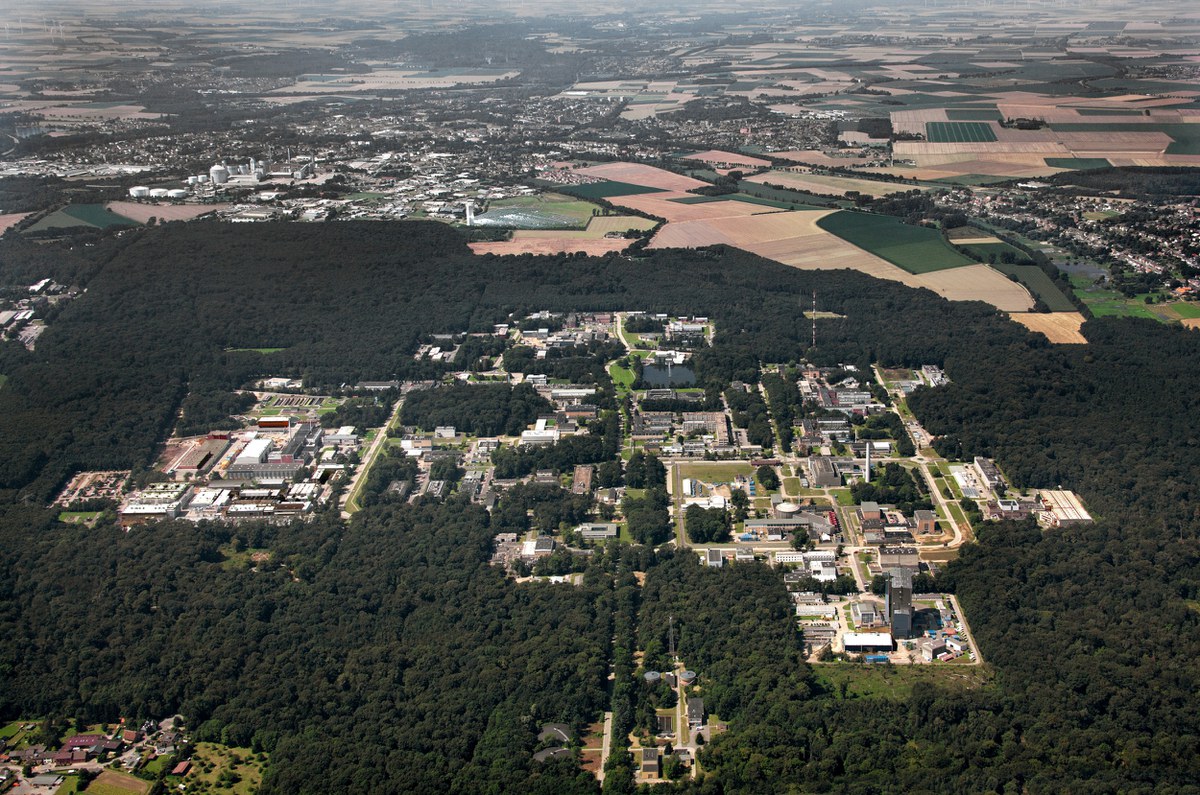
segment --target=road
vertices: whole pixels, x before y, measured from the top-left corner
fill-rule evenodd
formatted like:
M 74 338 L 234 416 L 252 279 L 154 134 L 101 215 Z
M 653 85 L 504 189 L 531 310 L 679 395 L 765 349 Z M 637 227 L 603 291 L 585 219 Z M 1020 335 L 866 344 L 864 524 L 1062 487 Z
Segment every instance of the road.
M 948 598 L 952 604 L 956 615 L 961 625 L 963 633 L 970 645 L 970 649 L 974 652 L 976 659 L 968 664 L 975 665 L 982 665 L 984 661 L 981 649 L 974 636 L 965 614 L 955 595 L 949 593 Z
M 379 453 L 383 448 L 388 437 L 388 431 L 397 421 L 405 399 L 401 397 L 397 402 L 387 423 L 379 430 L 365 454 L 347 489 L 340 500 L 341 515 L 342 519 L 349 519 L 354 511 L 348 510 L 352 499 L 357 500 L 362 487 L 365 483 L 366 476 Z
M 597 779 L 602 785 L 605 777 L 605 767 L 610 753 L 611 741 L 613 712 L 604 712 L 604 726 L 601 752 L 600 769 L 597 773 Z

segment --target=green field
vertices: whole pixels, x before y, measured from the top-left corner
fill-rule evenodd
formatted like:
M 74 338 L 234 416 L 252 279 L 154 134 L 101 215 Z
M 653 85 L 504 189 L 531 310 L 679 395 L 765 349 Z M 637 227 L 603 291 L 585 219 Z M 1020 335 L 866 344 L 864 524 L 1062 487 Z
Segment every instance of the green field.
M 65 776 L 63 783 L 55 791 L 54 795 L 74 795 L 80 791 L 80 776 L 75 775 Z
M 954 121 L 950 122 L 926 122 L 926 141 L 937 143 L 962 143 L 995 142 L 997 138 L 991 126 L 985 122 L 979 121 Z
M 832 206 L 848 207 L 853 205 L 848 201 L 838 201 L 801 191 L 771 187 L 763 184 L 743 180 L 738 183 L 739 191 L 747 196 L 775 201 L 797 209 L 826 209 Z
M 909 225 L 894 217 L 846 211 L 840 211 L 824 217 L 816 223 L 819 227 L 913 274 L 920 274 L 974 264 L 972 260 L 956 251 L 944 240 L 939 230 Z
M 1003 253 L 1009 253 L 1019 262 L 1030 262 L 1028 255 L 1024 252 L 1006 243 L 1000 242 L 996 243 L 975 243 L 967 244 L 959 243 L 955 245 L 967 252 L 970 256 L 986 263 L 1000 260 Z
M 633 371 L 616 364 L 612 364 L 609 369 L 609 373 L 619 392 L 628 392 L 635 380 L 635 375 Z
M 25 231 L 29 232 L 76 227 L 90 227 L 102 229 L 117 226 L 139 226 L 138 222 L 111 212 L 103 204 L 82 204 L 78 205 L 70 205 L 51 214 L 42 219 Z
M 709 483 L 732 483 L 737 476 L 752 477 L 755 472 L 748 462 L 732 462 L 728 463 L 706 464 L 684 464 L 680 466 L 680 477 L 694 479 Z
M 1088 170 L 1110 168 L 1111 164 L 1106 158 L 1058 158 L 1050 157 L 1043 160 L 1048 167 L 1076 170 Z
M 1071 281 L 1075 293 L 1088 307 L 1095 317 L 1134 317 L 1166 322 L 1165 318 L 1155 313 L 1144 301 L 1144 296 L 1140 295 L 1129 299 L 1119 292 L 1102 288 L 1094 285 L 1086 277 L 1072 276 Z
M 998 263 L 991 266 L 1008 275 L 1013 275 L 1053 312 L 1074 312 L 1078 309 L 1047 274 L 1040 268 L 1034 265 L 1008 264 Z
M 1200 318 L 1200 304 L 1181 302 L 1172 304 L 1168 307 L 1182 318 L 1189 319 L 1193 319 Z
M 558 186 L 559 189 L 566 193 L 588 199 L 607 198 L 617 196 L 636 195 L 650 193 L 665 192 L 661 189 L 610 180 L 606 180 L 601 182 L 579 185 Z
M 671 199 L 670 201 L 682 204 L 701 204 L 722 201 L 736 201 L 779 209 L 823 209 L 825 208 L 812 207 L 795 202 L 787 202 L 739 193 L 716 196 L 705 196 L 701 195 Z

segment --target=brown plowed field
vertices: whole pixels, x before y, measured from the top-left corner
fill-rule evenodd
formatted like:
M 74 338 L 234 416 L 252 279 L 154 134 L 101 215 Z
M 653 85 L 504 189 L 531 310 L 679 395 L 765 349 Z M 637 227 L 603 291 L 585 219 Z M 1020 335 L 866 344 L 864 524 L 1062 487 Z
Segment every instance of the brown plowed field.
M 1032 331 L 1043 334 L 1050 342 L 1060 344 L 1087 344 L 1087 339 L 1079 330 L 1084 321 L 1082 314 L 1075 312 L 1057 312 L 1055 313 L 1012 313 L 1009 317 Z
M 588 174 L 610 180 L 666 190 L 683 192 L 708 185 L 705 182 L 646 165 L 626 162 L 617 162 L 598 165 L 580 169 L 579 173 Z

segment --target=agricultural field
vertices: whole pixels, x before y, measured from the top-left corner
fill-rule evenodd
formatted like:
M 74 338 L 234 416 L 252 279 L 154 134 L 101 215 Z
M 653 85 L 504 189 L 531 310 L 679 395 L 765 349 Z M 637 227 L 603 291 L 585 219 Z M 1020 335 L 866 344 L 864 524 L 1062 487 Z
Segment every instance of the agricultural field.
M 0 214 L 0 234 L 1 234 L 17 224 L 22 220 L 30 215 L 30 213 L 12 213 L 8 214 Z
M 228 204 L 208 204 L 204 205 L 182 204 L 159 204 L 119 201 L 105 205 L 110 212 L 143 224 L 148 222 L 150 218 L 156 218 L 159 222 L 176 221 L 188 221 L 207 214 L 229 208 Z
M 924 274 L 940 270 L 967 266 L 975 263 L 946 244 L 939 230 L 905 224 L 897 218 L 845 211 L 840 211 L 824 217 L 818 222 L 821 228 L 913 274 Z
M 526 237 L 505 241 L 481 242 L 468 244 L 472 251 L 479 255 L 491 253 L 498 256 L 527 254 L 538 255 L 546 255 L 581 252 L 593 256 L 601 256 L 605 254 L 622 250 L 630 244 L 632 240 L 602 238 L 598 239 L 589 239 L 585 232 L 583 237 L 576 238 L 563 235 L 544 237 Z
M 746 179 L 749 183 L 778 185 L 788 188 L 815 194 L 843 195 L 851 191 L 874 197 L 878 197 L 899 192 L 906 192 L 915 188 L 928 191 L 929 186 L 920 186 L 911 184 L 862 179 L 798 172 L 774 170 Z
M 987 143 L 997 141 L 997 136 L 991 125 L 985 122 L 977 121 L 954 121 L 950 122 L 926 122 L 926 139 L 933 143 Z
M 771 161 L 742 154 L 716 150 L 706 150 L 685 155 L 684 159 L 701 161 L 714 166 L 730 166 L 734 168 L 762 168 L 771 166 Z
M 1075 171 L 1082 170 L 1089 170 L 1110 168 L 1111 164 L 1108 159 L 1104 158 L 1062 157 L 1064 158 L 1049 157 L 1045 159 L 1046 165 L 1050 167 Z
M 1023 285 L 1012 281 L 996 270 L 986 265 L 978 264 L 959 268 L 945 269 L 931 272 L 915 277 L 918 285 L 932 290 L 947 299 L 956 301 L 977 300 L 986 302 L 1005 312 L 1023 312 L 1034 308 L 1034 299 Z
M 139 222 L 110 211 L 102 204 L 82 204 L 80 205 L 69 205 L 43 218 L 24 231 L 33 232 L 83 226 L 104 229 L 116 226 L 137 226 Z
M 1079 331 L 1085 319 L 1080 312 L 1054 312 L 1050 313 L 1012 313 L 1010 317 L 1030 330 L 1044 335 L 1050 342 L 1058 344 L 1087 344 L 1087 338 Z
M 1044 271 L 1036 265 L 1028 265 L 995 263 L 993 267 L 1004 274 L 1014 276 L 1035 295 L 1040 299 L 1051 312 L 1061 312 L 1070 313 L 1076 311 L 1076 306 Z
M 592 166 L 581 169 L 577 172 L 613 181 L 666 191 L 684 192 L 698 188 L 706 187 L 708 183 L 661 169 L 642 164 L 623 162 L 616 162 Z
M 565 186 L 561 186 L 562 190 L 585 199 L 595 199 L 634 195 L 648 193 L 658 193 L 661 189 L 624 182 L 609 180 L 599 182 Z

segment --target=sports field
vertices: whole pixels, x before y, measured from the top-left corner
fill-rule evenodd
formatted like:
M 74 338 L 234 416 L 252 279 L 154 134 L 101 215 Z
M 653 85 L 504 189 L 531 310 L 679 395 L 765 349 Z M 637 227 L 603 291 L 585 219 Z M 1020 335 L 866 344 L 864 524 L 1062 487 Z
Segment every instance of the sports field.
M 973 121 L 961 121 L 957 122 L 926 122 L 926 140 L 933 143 L 984 143 L 997 141 L 997 137 L 992 127 L 987 122 Z
M 817 223 L 819 227 L 913 274 L 921 274 L 975 264 L 972 260 L 959 253 L 946 243 L 938 230 L 906 224 L 894 217 L 846 211 L 838 211 L 822 218 Z

